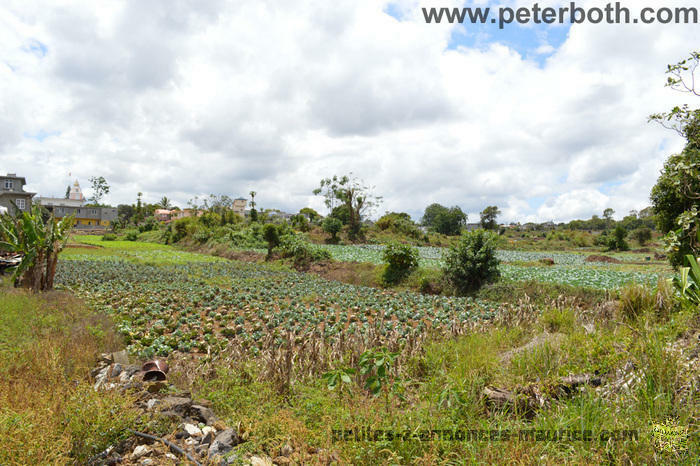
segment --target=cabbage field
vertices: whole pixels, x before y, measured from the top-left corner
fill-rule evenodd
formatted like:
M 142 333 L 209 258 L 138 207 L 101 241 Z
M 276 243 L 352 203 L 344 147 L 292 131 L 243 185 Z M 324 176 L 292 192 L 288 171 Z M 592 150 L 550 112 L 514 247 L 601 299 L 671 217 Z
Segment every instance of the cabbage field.
M 174 351 L 216 353 L 232 344 L 256 354 L 264 347 L 278 346 L 291 337 L 298 344 L 308 340 L 320 341 L 332 346 L 345 338 L 357 338 L 382 344 L 391 341 L 400 343 L 432 332 L 457 332 L 479 319 L 492 318 L 498 305 L 468 298 L 430 296 L 411 292 L 396 293 L 324 280 L 315 276 L 263 265 L 228 261 L 154 265 L 119 258 L 92 260 L 74 257 L 59 263 L 56 285 L 72 290 L 89 301 L 93 306 L 114 316 L 131 352 L 141 356 L 166 355 Z
M 622 266 L 608 263 L 586 262 L 586 255 L 581 253 L 501 250 L 496 252 L 501 263 L 501 271 L 503 279 L 519 281 L 533 280 L 540 282 L 561 284 L 594 289 L 616 289 L 630 283 L 644 284 L 654 286 L 662 274 L 659 267 L 649 266 L 636 266 L 636 270 L 622 270 Z M 320 246 L 329 251 L 335 260 L 349 262 L 366 262 L 376 264 L 382 264 L 382 245 L 326 245 Z M 417 247 L 420 257 L 419 262 L 421 266 L 437 268 L 442 265 L 442 258 L 445 248 L 431 247 Z M 536 262 L 542 259 L 553 259 L 555 266 L 514 265 L 514 263 Z

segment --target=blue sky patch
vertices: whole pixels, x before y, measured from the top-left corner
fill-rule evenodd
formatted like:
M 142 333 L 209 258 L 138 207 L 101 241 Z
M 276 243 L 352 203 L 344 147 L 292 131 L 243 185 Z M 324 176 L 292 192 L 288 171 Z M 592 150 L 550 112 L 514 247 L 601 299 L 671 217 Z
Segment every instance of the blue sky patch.
M 24 132 L 24 138 L 34 139 L 40 142 L 42 142 L 46 139 L 53 136 L 59 136 L 61 133 L 61 131 L 52 131 L 48 132 L 42 129 L 35 133 Z
M 31 39 L 28 43 L 24 48 L 25 51 L 34 55 L 40 58 L 42 58 L 46 56 L 48 52 L 48 47 L 43 43 L 35 39 Z
M 571 25 L 559 25 L 533 24 L 525 26 L 516 24 L 507 24 L 500 30 L 498 24 L 469 24 L 457 25 L 452 34 L 448 48 L 455 49 L 461 46 L 472 48 L 484 49 L 494 43 L 501 43 L 516 51 L 525 58 L 537 62 L 541 67 L 548 57 L 565 42 Z
M 393 3 L 389 3 L 385 8 L 383 11 L 388 15 L 391 16 L 399 21 L 401 21 L 403 16 L 402 12 L 400 8 L 397 4 Z

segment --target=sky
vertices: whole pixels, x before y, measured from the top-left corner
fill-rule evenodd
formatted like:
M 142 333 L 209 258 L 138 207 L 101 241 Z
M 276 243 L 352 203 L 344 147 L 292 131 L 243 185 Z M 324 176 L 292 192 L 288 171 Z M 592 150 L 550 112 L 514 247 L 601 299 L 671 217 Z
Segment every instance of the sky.
M 683 103 L 695 104 L 689 97 L 664 87 L 666 65 L 681 60 L 700 45 L 700 28 L 696 25 L 508 25 L 502 30 L 492 25 L 426 24 L 420 7 L 495 6 L 496 2 L 445 0 L 241 0 L 57 1 L 4 0 L 0 6 L 0 173 L 16 173 L 27 178 L 27 189 L 45 196 L 63 196 L 67 185 L 77 178 L 89 196 L 89 177 L 105 176 L 112 189 L 104 201 L 114 205 L 134 202 L 139 191 L 149 203 L 166 196 L 182 207 L 192 198 L 213 193 L 240 197 L 255 189 L 257 206 L 295 212 L 308 205 L 326 214 L 322 199 L 311 194 L 322 178 L 353 172 L 384 199 L 374 217 L 388 211 L 406 211 L 418 220 L 428 204 L 459 205 L 475 222 L 484 206 L 497 205 L 502 210 L 501 222 L 562 221 L 599 215 L 610 206 L 618 218 L 649 205 L 648 197 L 665 159 L 684 146 L 679 135 L 646 121 L 649 115 Z M 532 5 L 519 0 L 498 3 L 513 6 Z M 648 5 L 632 0 L 624 4 L 632 9 Z M 569 2 L 541 1 L 540 5 L 558 6 Z M 680 6 L 685 2 L 664 0 L 664 6 Z

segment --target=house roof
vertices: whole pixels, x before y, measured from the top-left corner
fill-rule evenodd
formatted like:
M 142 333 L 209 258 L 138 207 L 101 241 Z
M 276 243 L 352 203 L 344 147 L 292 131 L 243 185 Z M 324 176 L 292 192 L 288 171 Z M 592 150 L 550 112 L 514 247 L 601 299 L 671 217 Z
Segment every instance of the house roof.
M 8 178 L 22 180 L 23 184 L 26 184 L 26 180 L 25 177 L 20 177 L 13 173 L 9 173 L 3 176 L 0 175 L 1 178 Z

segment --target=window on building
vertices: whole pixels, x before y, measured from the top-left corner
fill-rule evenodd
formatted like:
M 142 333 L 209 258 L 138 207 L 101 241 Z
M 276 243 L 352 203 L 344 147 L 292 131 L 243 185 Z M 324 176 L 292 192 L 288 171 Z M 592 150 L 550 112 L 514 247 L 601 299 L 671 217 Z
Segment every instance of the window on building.
M 96 209 L 92 209 L 91 212 L 92 215 L 97 215 L 97 211 Z
M 13 180 L 6 179 L 4 183 L 4 185 L 5 189 L 10 190 L 12 190 L 14 186 Z
M 26 208 L 26 206 L 25 199 L 16 199 L 15 205 L 21 210 L 25 210 Z

